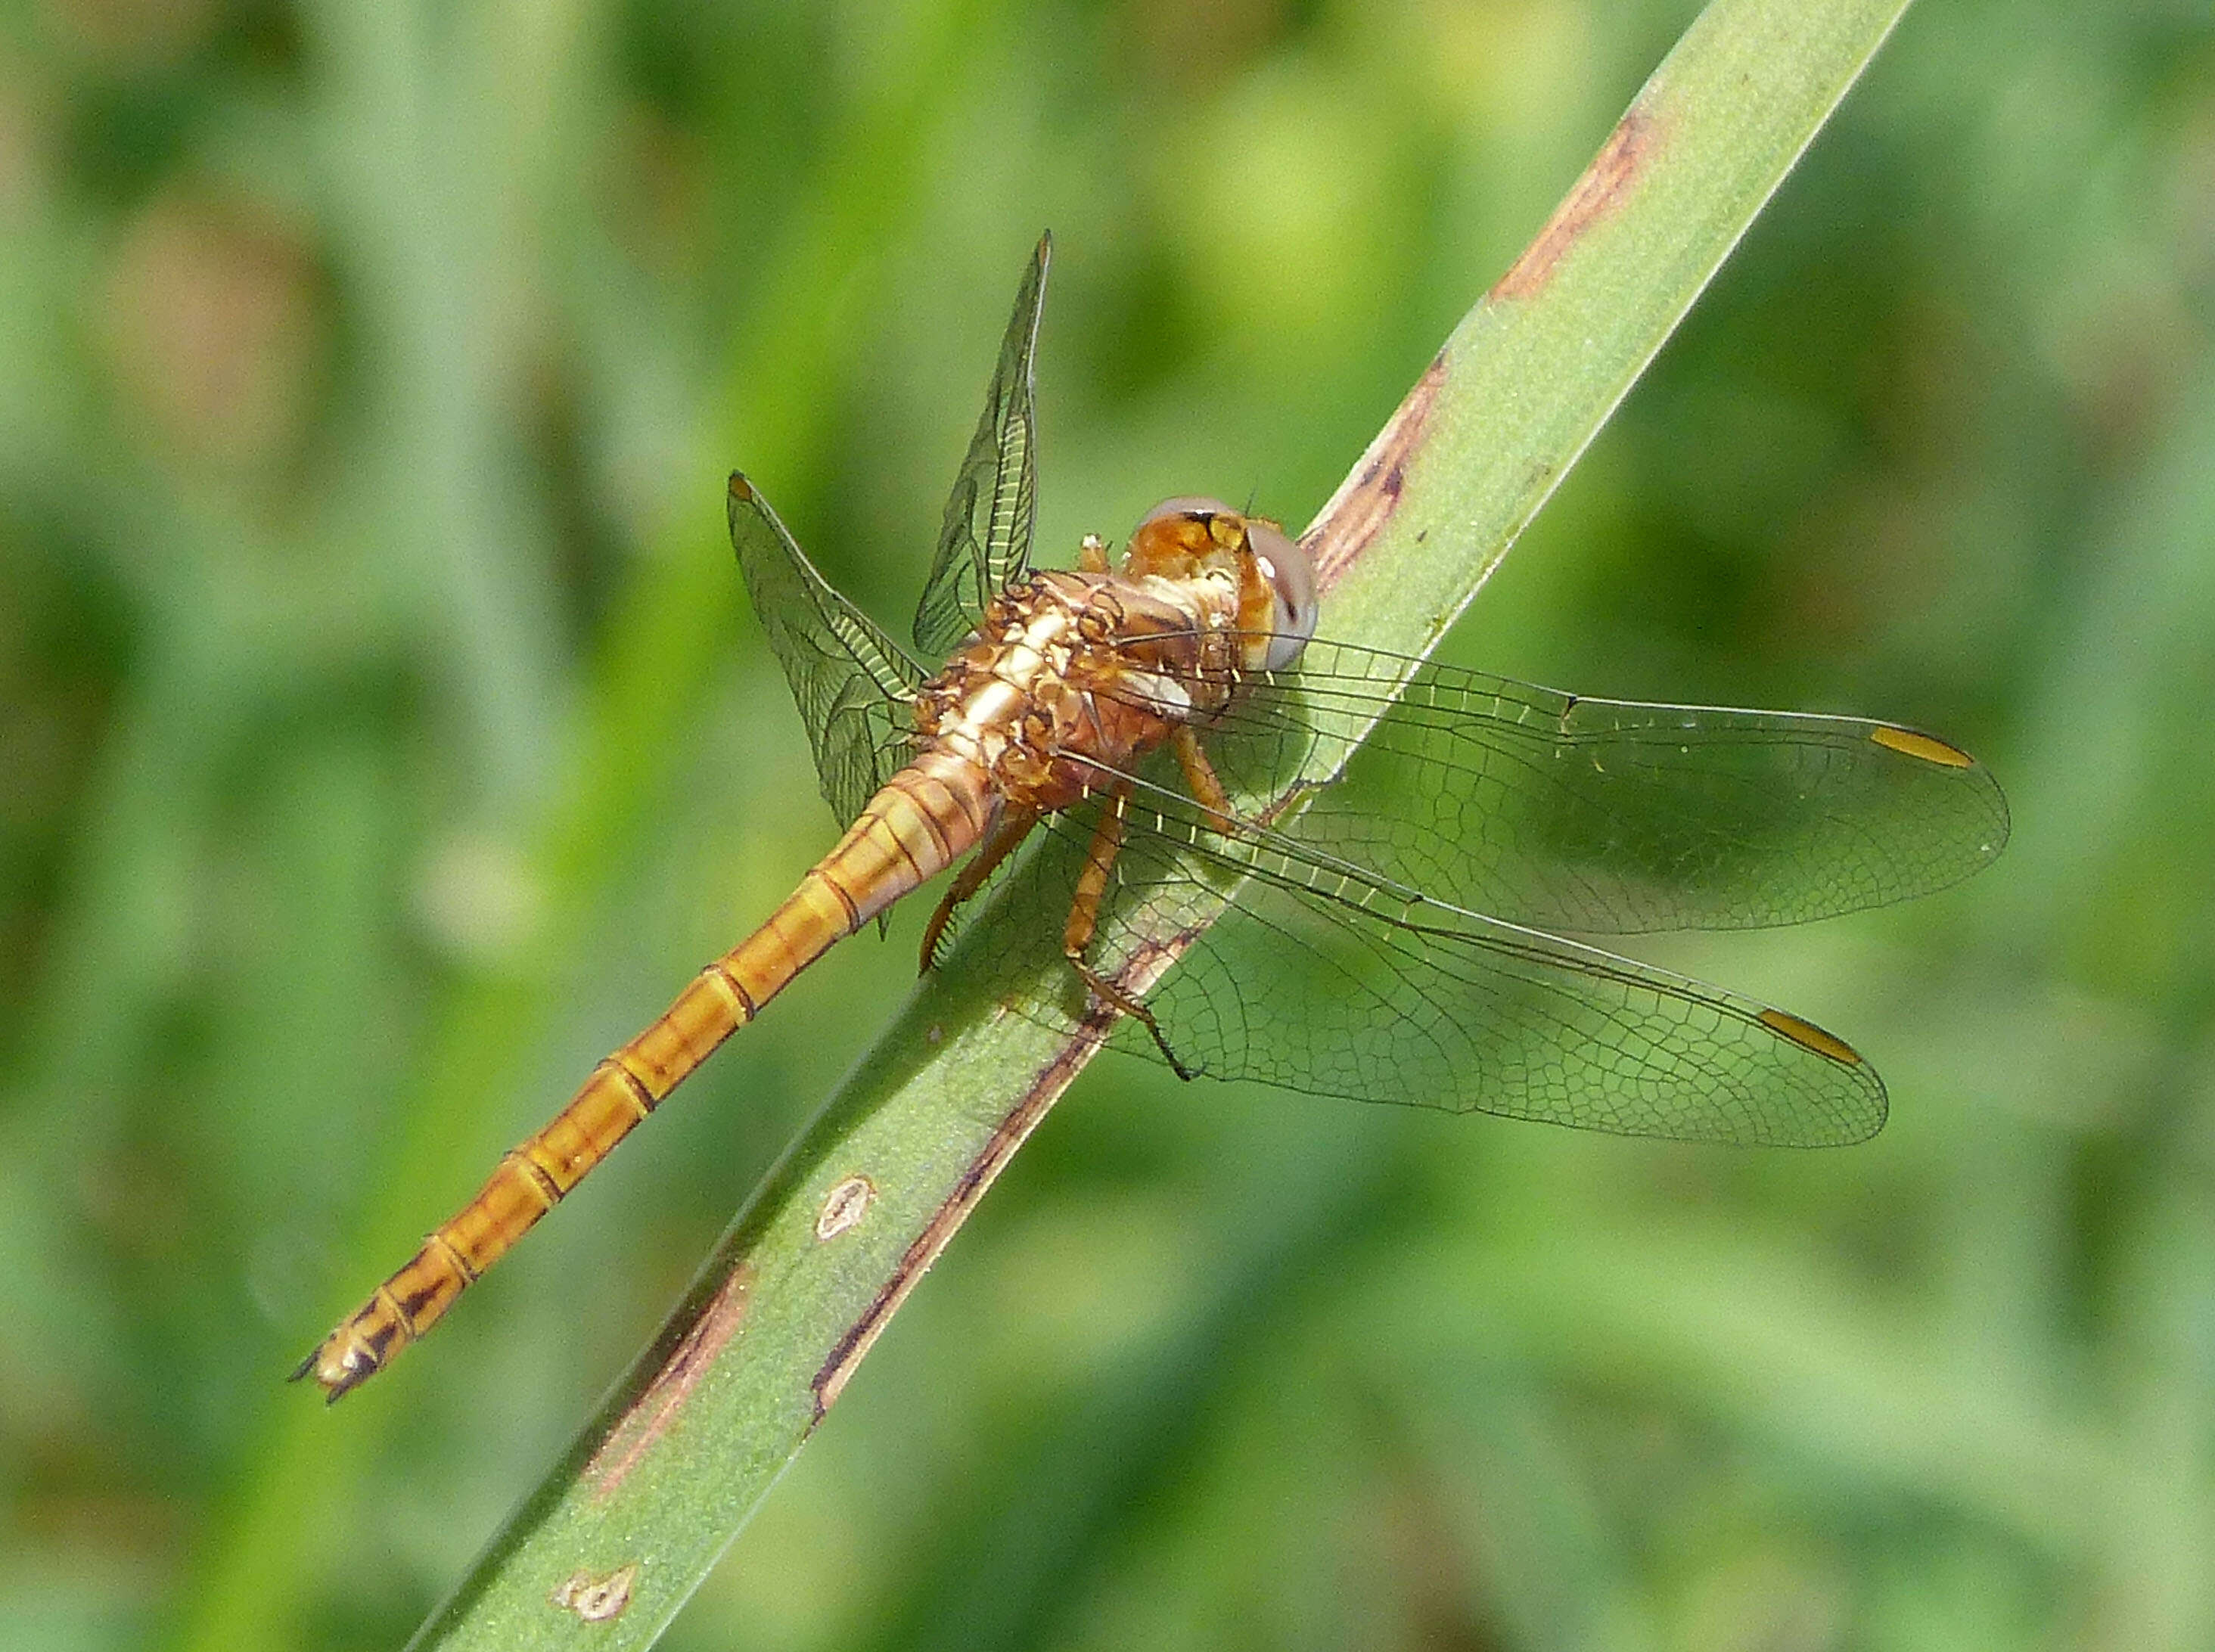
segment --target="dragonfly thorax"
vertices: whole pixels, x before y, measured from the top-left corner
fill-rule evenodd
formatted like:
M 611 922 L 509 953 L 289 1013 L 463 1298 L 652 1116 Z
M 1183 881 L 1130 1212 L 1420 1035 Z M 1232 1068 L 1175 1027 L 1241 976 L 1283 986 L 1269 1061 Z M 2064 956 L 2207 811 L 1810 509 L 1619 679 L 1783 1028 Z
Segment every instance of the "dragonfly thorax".
M 923 744 L 981 768 L 1002 798 L 1019 808 L 1048 811 L 1069 807 L 1170 738 L 1179 725 L 1209 722 L 1228 706 L 1242 673 L 1236 633 L 1237 593 L 1232 582 L 1210 572 L 1187 580 L 1086 572 L 1037 574 L 996 596 L 968 642 L 917 695 L 917 729 Z

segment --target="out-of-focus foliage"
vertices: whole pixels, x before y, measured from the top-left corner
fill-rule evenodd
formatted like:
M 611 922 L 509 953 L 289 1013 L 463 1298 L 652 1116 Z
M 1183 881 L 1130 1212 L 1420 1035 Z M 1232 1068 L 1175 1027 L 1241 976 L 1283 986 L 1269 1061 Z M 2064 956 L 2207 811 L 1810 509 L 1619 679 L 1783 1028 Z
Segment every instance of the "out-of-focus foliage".
M 840 951 L 733 1045 L 422 1348 L 333 1414 L 277 1379 L 347 1303 L 829 841 L 803 740 L 720 542 L 723 473 L 745 464 L 837 580 L 889 620 L 910 604 L 1022 256 L 1043 224 L 1061 254 L 1041 349 L 1041 545 L 1049 556 L 1175 492 L 1215 491 L 1304 521 L 1467 304 L 1534 230 L 1692 9 L 1559 0 L 1366 5 L 379 6 L 40 0 L 0 21 L 0 1637 L 10 1646 L 387 1647 L 403 1638 L 660 1317 L 728 1213 L 904 988 L 914 925 Z M 2215 28 L 2202 5 L 1971 0 L 1917 11 L 1449 646 L 1455 657 L 1593 692 L 1863 711 L 1936 728 L 1991 759 L 2012 792 L 2016 844 L 1981 883 L 1915 907 L 1803 930 L 1644 949 L 1819 1018 L 1872 1054 L 1893 1084 L 1894 1121 L 1871 1146 L 1818 1156 L 1678 1149 L 1207 1086 L 1105 1060 L 1065 1100 L 916 1297 L 668 1643 L 679 1646 L 2201 1647 L 2215 1637 Z

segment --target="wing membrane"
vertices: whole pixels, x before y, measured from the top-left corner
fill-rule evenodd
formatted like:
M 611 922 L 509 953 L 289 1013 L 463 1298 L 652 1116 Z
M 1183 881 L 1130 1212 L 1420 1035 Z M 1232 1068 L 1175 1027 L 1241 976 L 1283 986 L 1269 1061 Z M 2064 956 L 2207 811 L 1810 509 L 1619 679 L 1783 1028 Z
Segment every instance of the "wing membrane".
M 1034 359 L 1051 245 L 1051 236 L 1042 237 L 1022 281 L 980 420 L 947 505 L 941 537 L 914 622 L 913 638 L 923 657 L 936 661 L 948 657 L 978 622 L 987 601 L 1023 573 L 1028 562 L 1035 503 Z
M 1997 854 L 2009 830 L 2004 801 L 1987 771 L 1954 747 L 1899 726 L 1869 720 L 1595 700 L 1341 645 L 1312 643 L 1298 668 L 1250 683 L 1203 740 L 1242 818 L 1230 837 L 1215 832 L 1163 757 L 1124 777 L 1130 818 L 1089 961 L 1143 998 L 1183 1066 L 1317 1094 L 1486 1112 L 1628 1134 L 1740 1144 L 1825 1145 L 1865 1139 L 1885 1121 L 1882 1083 L 1855 1051 L 1811 1023 L 1741 997 L 1541 931 L 1555 928 L 1599 934 L 1789 924 L 1905 899 L 1958 881 Z M 1100 806 L 1050 820 L 1034 862 L 965 939 L 964 954 L 997 977 L 1003 1002 L 1057 1026 L 1144 1053 L 1153 1047 L 1142 1026 L 1103 1012 L 1058 955 L 1063 917 Z
M 1747 1145 L 1812 1146 L 1849 1144 L 1874 1135 L 1886 1118 L 1885 1091 L 1872 1068 L 1833 1041 L 1834 1056 L 1791 1032 L 1806 1025 L 1738 997 L 1635 962 L 1463 912 L 1425 906 L 1381 916 L 1282 878 L 1256 878 L 1148 1000 L 1174 1050 L 1203 1072 L 1356 1099 L 1484 1112 L 1619 1133 Z
M 1295 669 L 1250 683 L 1204 740 L 1225 782 L 1250 811 L 1297 785 L 1316 788 L 1304 809 L 1282 828 L 1309 847 L 1433 900 L 1517 924 L 1596 935 L 1783 925 L 1887 904 L 1948 887 L 1992 860 L 2009 835 L 2005 802 L 1988 771 L 1954 748 L 1895 725 L 1862 719 L 1592 699 L 1344 645 L 1315 642 Z
M 1136 804 L 1090 961 L 1112 978 L 1142 981 L 1164 949 L 1182 949 L 1181 960 L 1144 998 L 1181 1063 L 1212 1078 L 1252 1079 L 1306 1093 L 1504 1115 L 1620 1133 L 1733 1144 L 1815 1146 L 1861 1141 L 1881 1127 L 1887 1108 L 1881 1081 L 1850 1048 L 1797 1018 L 1669 973 L 1420 898 L 1271 834 L 1228 840 L 1211 836 L 1191 805 L 1150 790 Z M 1137 1023 L 1109 1023 L 1058 955 L 1059 920 L 1089 832 L 1089 810 L 1052 820 L 1034 863 L 963 940 L 965 963 L 992 972 L 1006 1000 L 1030 1016 L 1143 1054 L 1154 1047 Z M 1227 894 L 1236 897 L 1211 927 L 1202 927 Z
M 776 514 L 742 475 L 734 472 L 729 483 L 728 518 L 733 545 L 754 608 L 800 709 L 813 752 L 821 790 L 842 825 L 850 822 L 906 757 L 913 740 L 909 703 L 923 669 L 815 571 Z

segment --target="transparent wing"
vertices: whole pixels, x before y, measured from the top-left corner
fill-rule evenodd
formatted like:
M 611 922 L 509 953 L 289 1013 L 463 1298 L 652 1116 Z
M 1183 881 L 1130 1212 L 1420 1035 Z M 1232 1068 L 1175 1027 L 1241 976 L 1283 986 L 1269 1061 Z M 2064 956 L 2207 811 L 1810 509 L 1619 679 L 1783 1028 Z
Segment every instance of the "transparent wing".
M 1230 837 L 1212 831 L 1172 765 L 1158 756 L 1120 782 L 1131 791 L 1126 838 L 1088 960 L 1145 1002 L 1184 1067 L 1315 1093 L 1493 1113 L 1625 1133 L 1747 1144 L 1819 1145 L 1864 1139 L 1884 1122 L 1883 1085 L 1851 1048 L 1804 1019 L 1542 931 L 1551 927 L 1599 933 L 1793 923 L 1931 892 L 1972 873 L 1997 854 L 2008 833 L 2005 804 L 1989 773 L 1956 748 L 1896 725 L 1867 720 L 1597 701 L 1347 646 L 1314 643 L 1297 669 L 1249 684 L 1203 740 L 1242 819 Z M 1058 953 L 1062 923 L 1100 803 L 1051 820 L 1033 861 L 963 938 L 963 956 L 996 976 L 1003 1002 L 1052 1024 L 1144 1053 L 1154 1047 L 1142 1027 L 1093 1003 Z
M 936 661 L 948 658 L 978 622 L 987 601 L 1025 571 L 1032 534 L 1035 488 L 1033 366 L 1044 286 L 1051 254 L 1051 236 L 1042 236 L 1022 282 L 980 420 L 948 502 L 940 540 L 915 619 L 913 638 L 923 657 Z
M 807 561 L 778 518 L 743 476 L 733 472 L 729 482 L 728 516 L 732 541 L 750 597 L 799 707 L 813 751 L 821 790 L 842 825 L 850 821 L 906 757 L 913 744 L 911 694 L 926 673 L 890 638 L 828 584 Z
M 1598 700 L 1343 645 L 1316 642 L 1295 669 L 1251 682 L 1203 741 L 1233 795 L 1252 813 L 1292 786 L 1311 786 L 1303 809 L 1273 823 L 1303 846 L 1433 900 L 1519 925 L 1600 935 L 1789 924 L 1890 903 L 1948 887 L 1997 856 L 2009 830 L 2004 800 L 1988 771 L 1956 748 L 1896 725 L 1863 719 Z
M 1313 1094 L 1500 1115 L 1619 1133 L 1753 1145 L 1816 1146 L 1861 1141 L 1881 1127 L 1887 1109 L 1881 1081 L 1850 1047 L 1801 1019 L 1668 973 L 1414 896 L 1282 840 L 1213 838 L 1188 804 L 1136 803 L 1090 961 L 1109 976 L 1136 986 L 1151 977 L 1165 953 L 1183 948 L 1181 959 L 1144 998 L 1181 1064 L 1208 1077 L 1252 1079 Z M 1061 920 L 1097 806 L 1052 821 L 1033 863 L 963 937 L 962 964 L 992 973 L 1004 1001 L 1036 1019 L 1144 1054 L 1154 1048 L 1141 1026 L 1103 1013 L 1058 955 Z M 1235 899 L 1212 927 L 1198 927 L 1227 892 Z

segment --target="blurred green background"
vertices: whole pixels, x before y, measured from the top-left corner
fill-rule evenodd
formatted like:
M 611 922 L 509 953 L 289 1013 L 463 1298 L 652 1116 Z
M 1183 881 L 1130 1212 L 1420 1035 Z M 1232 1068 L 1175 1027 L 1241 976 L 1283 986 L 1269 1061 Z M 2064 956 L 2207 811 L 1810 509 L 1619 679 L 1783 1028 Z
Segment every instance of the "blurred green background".
M 334 1413 L 279 1379 L 589 1067 L 759 917 L 831 837 L 803 739 L 722 544 L 723 473 L 743 464 L 834 580 L 902 629 L 1028 245 L 1049 224 L 1059 254 L 1041 353 L 1043 558 L 1174 492 L 1213 491 L 1304 522 L 1459 316 L 1535 230 L 1695 8 L 1586 0 L 764 5 L 35 0 L 0 15 L 0 1639 L 11 1648 L 388 1648 L 405 1638 L 649 1334 L 743 1194 L 905 991 L 916 923 L 838 952 L 732 1047 L 420 1351 Z M 1449 645 L 1454 657 L 1592 693 L 1866 712 L 1934 728 L 1985 756 L 2010 789 L 2017 836 L 1995 872 L 1922 905 L 1804 930 L 1641 949 L 1816 1017 L 1869 1052 L 1892 1083 L 1893 1122 L 1872 1145 L 1825 1155 L 1701 1151 L 1200 1085 L 1108 1058 L 1073 1090 L 923 1287 L 666 1644 L 704 1647 L 2194 1648 L 2215 1643 L 2215 25 L 2203 1 L 1932 0 L 1917 11 Z

